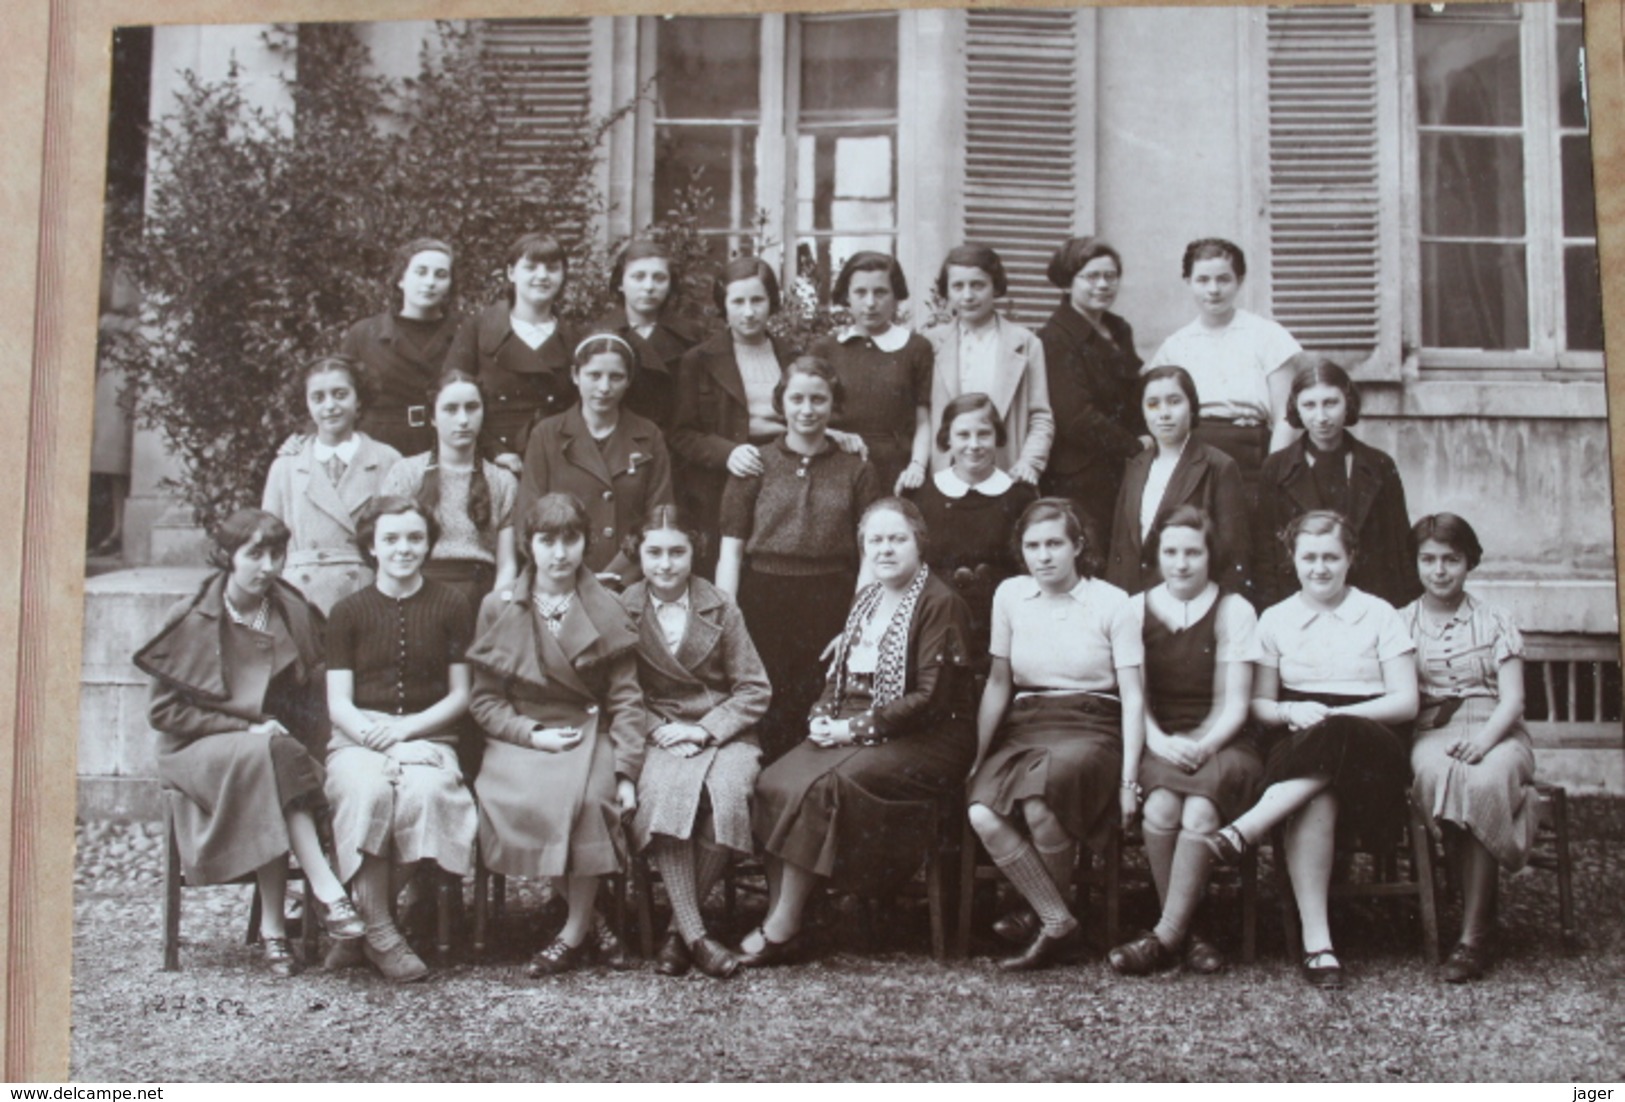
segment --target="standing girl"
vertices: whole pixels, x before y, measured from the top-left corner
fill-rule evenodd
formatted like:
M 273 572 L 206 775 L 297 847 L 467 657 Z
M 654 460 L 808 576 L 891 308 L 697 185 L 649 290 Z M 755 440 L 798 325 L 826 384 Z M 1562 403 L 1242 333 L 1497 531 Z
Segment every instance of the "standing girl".
M 1304 362 L 1292 376 L 1287 417 L 1292 427 L 1305 430 L 1299 440 L 1266 459 L 1260 478 L 1258 507 L 1259 555 L 1254 572 L 1261 602 L 1267 605 L 1284 599 L 1297 588 L 1293 564 L 1284 546 L 1270 539 L 1296 517 L 1313 510 L 1335 511 L 1347 519 L 1362 552 L 1350 569 L 1349 583 L 1399 608 L 1422 592 L 1414 567 L 1415 553 L 1403 484 L 1394 460 L 1386 453 L 1362 443 L 1345 430 L 1359 421 L 1360 393 L 1342 367 L 1317 356 Z
M 434 437 L 431 419 L 421 397 L 441 371 L 461 321 L 452 308 L 456 288 L 455 255 L 449 243 L 428 237 L 411 240 L 395 252 L 389 279 L 391 296 L 399 294 L 396 309 L 358 321 L 343 336 L 340 352 L 364 365 L 380 390 L 376 400 L 368 403 L 360 421 L 362 430 L 404 455 L 416 454 L 432 447 Z
M 1209 238 L 1190 242 L 1182 256 L 1182 275 L 1197 304 L 1199 316 L 1166 339 L 1146 368 L 1180 364 L 1190 372 L 1203 398 L 1198 439 L 1230 455 L 1239 464 L 1251 506 L 1255 499 L 1258 473 L 1266 455 L 1285 446 L 1293 437 L 1287 418 L 1290 372 L 1283 369 L 1302 348 L 1286 329 L 1275 322 L 1237 306 L 1237 301 L 1247 272 L 1243 250 L 1227 240 Z
M 682 273 L 667 245 L 648 239 L 633 239 L 619 252 L 609 275 L 610 290 L 621 301 L 621 309 L 605 319 L 598 328 L 625 338 L 635 349 L 640 368 L 625 399 L 626 408 L 670 431 L 679 365 L 682 356 L 705 336 L 696 320 L 684 316 L 681 303 Z
M 847 394 L 847 407 L 832 427 L 861 435 L 883 492 L 899 494 L 922 485 L 930 459 L 932 347 L 926 339 L 895 323 L 898 304 L 909 296 L 902 268 L 891 255 L 864 250 L 853 255 L 842 267 L 832 290 L 834 304 L 848 308 L 854 323 L 839 333 L 818 339 L 808 352 L 831 363 Z
M 771 694 L 768 676 L 737 607 L 720 590 L 692 573 L 698 534 L 675 506 L 656 506 L 629 542 L 641 561 L 643 578 L 621 597 L 638 633 L 638 677 L 653 730 L 638 786 L 638 810 L 631 829 L 659 871 L 673 909 L 672 924 L 658 957 L 657 970 L 666 975 L 682 975 L 692 964 L 711 977 L 725 978 L 737 968 L 737 959 L 707 932 L 700 909 L 734 852 L 748 857 L 752 851 L 751 800 L 759 768 L 760 746 L 753 727 L 766 713 Z
M 458 878 L 470 873 L 477 814 L 458 762 L 458 741 L 469 700 L 470 673 L 463 657 L 473 634 L 474 611 L 457 591 L 421 575 L 437 535 L 433 516 L 408 497 L 382 497 L 373 502 L 358 524 L 357 541 L 377 573 L 376 583 L 347 597 L 335 607 L 328 631 L 328 707 L 334 731 L 327 759 L 326 791 L 334 806 L 335 851 L 339 875 L 353 886 L 356 904 L 367 926 L 364 954 L 389 980 L 407 982 L 426 976 L 427 968 L 405 943 L 393 921 L 391 910 L 403 881 L 420 862 L 431 862 Z
M 515 476 L 478 456 L 477 445 L 485 412 L 483 388 L 475 378 L 458 369 L 448 367 L 429 395 L 438 442 L 434 450 L 402 459 L 387 473 L 382 493 L 413 498 L 438 522 L 440 535 L 423 570 L 425 577 L 453 586 L 473 608 L 490 590 L 511 584 L 516 572 L 513 520 L 518 489 Z
M 937 277 L 936 290 L 951 305 L 956 319 L 923 332 L 935 351 L 930 421 L 939 423 L 948 402 L 962 393 L 979 392 L 991 396 L 1005 429 L 1006 444 L 999 449 L 998 463 L 1017 480 L 1036 485 L 1046 466 L 1055 432 L 1049 397 L 1043 345 L 1030 330 L 996 315 L 996 300 L 1008 291 L 1007 276 L 997 252 L 984 246 L 960 245 L 950 251 Z M 936 459 L 937 469 L 946 465 L 946 457 Z
M 621 337 L 602 332 L 584 339 L 573 351 L 572 378 L 579 392 L 579 403 L 537 425 L 527 444 L 520 493 L 521 504 L 547 493 L 559 492 L 574 495 L 585 507 L 594 536 L 593 550 L 586 556 L 587 567 L 615 589 L 637 578 L 637 558 L 623 548 L 629 532 L 652 508 L 673 503 L 671 466 L 663 436 L 655 423 L 624 408 L 624 398 L 642 371 L 632 346 Z
M 1151 369 L 1141 381 L 1141 412 L 1155 444 L 1129 461 L 1117 500 L 1106 578 L 1129 593 L 1139 593 L 1159 581 L 1159 566 L 1149 533 L 1180 506 L 1197 506 L 1207 514 L 1217 533 L 1217 551 L 1209 567 L 1213 580 L 1228 591 L 1246 592 L 1250 552 L 1249 518 L 1241 476 L 1235 461 L 1218 449 L 1192 438 L 1201 421 L 1199 396 L 1191 375 L 1180 366 L 1164 366 Z
M 394 448 L 356 430 L 358 416 L 370 404 L 363 388 L 371 381 L 358 361 L 347 356 L 316 359 L 303 370 L 304 400 L 317 429 L 315 437 L 303 437 L 297 454 L 274 459 L 264 491 L 263 508 L 285 522 L 292 533 L 287 560 L 290 581 L 325 615 L 339 599 L 370 584 L 373 574 L 355 544 L 356 518 L 377 493 L 386 474 L 402 456 Z
M 723 540 L 717 574 L 717 588 L 737 600 L 766 667 L 773 689 L 773 703 L 761 727 L 765 762 L 771 763 L 801 739 L 807 711 L 823 686 L 822 650 L 840 630 L 857 580 L 858 550 L 854 535 L 861 512 L 879 495 L 873 468 L 857 456 L 840 450 L 826 437 L 829 420 L 843 407 L 844 389 L 831 367 L 823 360 L 805 355 L 790 364 L 772 395 L 773 408 L 788 421 L 786 432 L 758 455 L 763 470 L 758 477 L 731 477 L 721 506 Z
M 447 356 L 447 365 L 480 379 L 491 402 L 481 436 L 482 451 L 516 477 L 520 474 L 526 441 L 533 422 L 563 411 L 575 396 L 568 377 L 575 334 L 555 313 L 568 279 L 568 257 L 556 239 L 544 233 L 527 233 L 511 244 L 506 257 L 509 300 L 492 304 L 463 324 Z

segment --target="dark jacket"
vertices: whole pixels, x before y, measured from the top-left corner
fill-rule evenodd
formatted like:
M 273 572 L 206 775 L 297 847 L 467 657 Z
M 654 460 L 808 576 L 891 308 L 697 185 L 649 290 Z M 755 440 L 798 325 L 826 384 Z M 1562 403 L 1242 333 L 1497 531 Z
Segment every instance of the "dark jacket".
M 688 317 L 676 310 L 665 311 L 647 337 L 640 336 L 627 322 L 624 311 L 602 318 L 594 328 L 594 332 L 610 332 L 622 337 L 635 349 L 640 363 L 624 401 L 624 407 L 655 423 L 664 432 L 669 433 L 673 421 L 679 365 L 683 355 L 702 341 L 706 335 L 698 319 Z
M 1050 405 L 1057 425 L 1046 471 L 1069 476 L 1094 465 L 1120 472 L 1125 460 L 1139 452 L 1138 374 L 1142 362 L 1135 350 L 1132 329 L 1123 318 L 1106 311 L 1101 322 L 1113 339 L 1109 342 L 1065 300 L 1037 332 L 1044 349 Z
M 1349 435 L 1352 464 L 1349 471 L 1350 519 L 1359 546 L 1347 578 L 1349 584 L 1381 598 L 1400 609 L 1422 593 L 1403 484 L 1393 458 Z M 1322 507 L 1307 457 L 1305 442 L 1301 439 L 1266 458 L 1260 473 L 1256 530 L 1254 580 L 1264 607 L 1279 602 L 1300 589 L 1291 555 L 1276 537 L 1289 521 L 1302 514 Z
M 1246 595 L 1250 592 L 1249 575 L 1252 558 L 1250 526 L 1242 478 L 1236 461 L 1217 449 L 1190 439 L 1181 453 L 1157 511 L 1158 522 L 1180 505 L 1194 505 L 1206 511 L 1215 524 L 1218 549 L 1217 561 L 1210 563 L 1209 576 L 1223 588 Z M 1117 501 L 1105 578 L 1131 595 L 1152 587 L 1161 579 L 1157 558 L 1142 542 L 1140 518 L 1141 503 L 1156 449 L 1146 449 L 1128 461 Z
M 572 358 L 578 337 L 574 329 L 561 320 L 552 336 L 534 351 L 514 334 L 509 321 L 512 305 L 504 301 L 492 304 L 463 323 L 447 355 L 445 365 L 479 376 L 487 404 L 480 439 L 481 451 L 489 458 L 511 452 L 522 456 L 532 423 L 566 410 L 578 397 L 571 377 Z
M 530 433 L 525 452 L 517 515 L 523 517 L 530 501 L 551 491 L 573 494 L 586 508 L 590 534 L 585 564 L 596 573 L 612 572 L 629 581 L 636 576 L 637 563 L 620 549 L 624 537 L 655 505 L 670 504 L 674 500 L 669 456 L 660 430 L 650 421 L 623 408 L 616 427 L 602 445 L 592 439 L 579 405 L 539 423 Z
M 364 363 L 379 392 L 364 408 L 358 425 L 363 432 L 407 455 L 420 453 L 435 446 L 435 434 L 429 407 L 429 391 L 442 370 L 462 319 L 448 312 L 421 349 L 404 335 L 395 316 L 391 313 L 372 316 L 353 324 L 342 339 L 340 351 Z

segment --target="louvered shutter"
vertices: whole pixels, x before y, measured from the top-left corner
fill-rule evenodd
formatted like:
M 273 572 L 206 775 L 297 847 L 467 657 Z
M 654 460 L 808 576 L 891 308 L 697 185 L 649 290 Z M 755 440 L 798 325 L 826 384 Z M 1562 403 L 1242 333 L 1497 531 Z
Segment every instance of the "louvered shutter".
M 1357 368 L 1361 378 L 1399 378 L 1399 278 L 1397 252 L 1397 93 L 1391 11 L 1375 6 L 1271 8 L 1267 13 L 1268 209 L 1272 311 L 1303 345 Z
M 1006 265 L 1018 318 L 1033 324 L 1049 316 L 1057 294 L 1044 275 L 1052 251 L 1073 232 L 1078 201 L 1076 178 L 1079 133 L 1077 77 L 1081 44 L 1077 13 L 1072 10 L 969 10 L 966 29 L 965 176 L 963 184 L 964 240 L 996 248 Z
M 503 74 L 503 88 L 509 95 L 501 110 L 502 122 L 513 130 L 510 146 L 517 158 L 516 169 L 534 171 L 545 161 L 549 146 L 570 132 L 591 104 L 592 28 L 588 18 L 508 20 L 484 20 L 481 39 L 484 56 Z

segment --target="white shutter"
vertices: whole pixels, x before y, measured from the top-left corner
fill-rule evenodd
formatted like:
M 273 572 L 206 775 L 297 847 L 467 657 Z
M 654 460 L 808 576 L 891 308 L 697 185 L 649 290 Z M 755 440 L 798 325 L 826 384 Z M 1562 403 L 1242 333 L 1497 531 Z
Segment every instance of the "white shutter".
M 1058 294 L 1044 276 L 1051 254 L 1074 230 L 1078 198 L 1076 178 L 1080 121 L 1078 117 L 1078 65 L 1082 46 L 1077 13 L 1070 10 L 969 10 L 966 37 L 965 176 L 963 186 L 964 240 L 997 249 L 1010 277 L 1010 293 L 1020 319 L 1034 325 L 1050 314 Z
M 1398 228 L 1397 85 L 1391 12 L 1372 6 L 1270 8 L 1267 14 L 1268 208 L 1272 313 L 1307 348 L 1323 352 L 1359 370 L 1361 378 L 1399 378 L 1399 274 L 1396 261 Z
M 490 20 L 482 22 L 482 52 L 502 75 L 501 84 L 506 96 L 500 112 L 502 122 L 512 130 L 509 145 L 521 171 L 539 169 L 552 144 L 571 132 L 591 105 L 592 28 L 590 18 L 558 19 Z

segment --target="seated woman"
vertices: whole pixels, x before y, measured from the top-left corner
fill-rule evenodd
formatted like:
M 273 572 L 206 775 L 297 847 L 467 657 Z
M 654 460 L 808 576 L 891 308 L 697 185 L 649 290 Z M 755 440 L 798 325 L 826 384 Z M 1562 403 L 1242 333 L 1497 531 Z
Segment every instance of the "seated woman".
M 994 595 L 990 673 L 977 716 L 978 750 L 968 789 L 969 819 L 990 856 L 1032 908 L 1003 918 L 994 930 L 1004 939 L 1026 943 L 1023 953 L 1000 963 L 1010 972 L 1041 968 L 1080 952 L 1084 937 L 1062 894 L 1072 878 L 1078 843 L 1109 827 L 1114 791 L 1124 826 L 1137 812 L 1138 773 L 1145 729 L 1141 669 L 1144 648 L 1128 595 L 1099 578 L 1082 525 L 1068 500 L 1042 497 L 1024 512 L 1013 535 L 1031 576 L 1010 578 Z
M 481 607 L 476 641 L 466 654 L 475 674 L 470 711 L 489 737 L 475 787 L 479 805 L 479 842 L 484 863 L 493 872 L 508 876 L 562 878 L 569 914 L 564 928 L 530 961 L 530 976 L 564 973 L 580 966 L 595 948 L 611 967 L 625 966 L 621 948 L 609 929 L 593 922 L 600 878 L 626 868 L 621 816 L 636 807 L 635 780 L 640 775 L 648 726 L 636 673 L 637 634 L 624 609 L 582 564 L 590 539 L 583 505 L 569 495 L 547 494 L 530 503 L 522 519 L 525 551 L 533 566 L 509 589 L 492 592 Z
M 1260 657 L 1253 690 L 1253 719 L 1278 733 L 1266 757 L 1263 793 L 1255 805 L 1207 839 L 1218 859 L 1233 863 L 1278 824 L 1284 823 L 1285 861 L 1301 921 L 1304 978 L 1316 988 L 1341 988 L 1344 972 L 1333 950 L 1326 904 L 1338 833 L 1351 834 L 1374 846 L 1387 842 L 1402 821 L 1407 782 L 1406 734 L 1419 706 L 1413 644 L 1398 613 L 1384 601 L 1347 584 L 1358 550 L 1350 523 L 1337 513 L 1313 510 L 1292 520 L 1282 536 L 1296 565 L 1301 591 L 1264 612 L 1259 621 Z
M 1411 754 L 1413 799 L 1441 835 L 1463 898 L 1463 923 L 1459 940 L 1442 967 L 1443 979 L 1454 984 L 1480 978 L 1487 967 L 1494 935 L 1498 866 L 1513 872 L 1525 866 L 1537 827 L 1537 796 L 1532 784 L 1535 766 L 1531 742 L 1523 722 L 1524 687 L 1521 634 L 1507 613 L 1465 592 L 1465 578 L 1482 560 L 1482 547 L 1472 527 L 1458 515 L 1442 513 L 1422 518 L 1413 528 L 1424 595 L 1399 612 L 1414 641 L 1422 704 Z
M 280 519 L 260 509 L 243 509 L 231 515 L 217 531 L 209 561 L 217 569 L 196 595 L 171 607 L 161 631 L 134 655 L 134 665 L 154 678 L 148 720 L 158 733 L 157 770 L 160 782 L 185 798 L 174 800 L 176 835 L 188 883 L 224 884 L 254 872 L 262 898 L 260 933 L 265 961 L 273 975 L 286 978 L 297 969 L 284 926 L 288 851 L 297 856 L 325 930 L 336 939 L 361 938 L 365 927 L 322 851 L 328 815 L 321 768 L 313 754 L 322 753 L 327 737 L 320 614 L 280 577 L 290 533 Z
M 950 466 L 939 471 L 908 496 L 920 510 L 932 535 L 930 566 L 955 588 L 967 603 L 971 618 L 973 660 L 979 669 L 985 668 L 993 595 L 999 583 L 1021 571 L 1020 555 L 1012 548 L 1011 534 L 1017 519 L 1038 495 L 1029 483 L 1018 482 L 996 466 L 997 449 L 1005 444 L 1005 428 L 990 397 L 982 393 L 960 394 L 946 404 L 936 438 L 937 447 L 950 455 Z
M 438 532 L 432 516 L 410 498 L 376 498 L 357 524 L 357 543 L 377 576 L 374 584 L 338 602 L 328 630 L 328 709 L 334 728 L 325 789 L 334 807 L 335 852 L 340 877 L 353 885 L 356 903 L 368 930 L 361 950 L 380 972 L 397 983 L 421 979 L 429 970 L 402 939 L 390 913 L 402 882 L 422 862 L 432 862 L 459 879 L 471 871 L 477 812 L 458 763 L 458 740 L 469 699 L 470 673 L 462 656 L 472 638 L 474 613 L 458 592 L 421 575 Z M 353 962 L 360 953 L 340 951 L 328 959 L 331 967 Z
M 740 943 L 740 963 L 751 967 L 792 961 L 804 952 L 803 913 L 816 888 L 837 869 L 866 868 L 885 880 L 918 867 L 919 854 L 898 854 L 885 843 L 884 813 L 890 803 L 933 799 L 955 789 L 973 757 L 967 611 L 963 601 L 924 564 L 929 544 L 923 520 L 914 505 L 888 497 L 868 506 L 860 521 L 859 538 L 873 581 L 860 590 L 853 601 L 822 696 L 812 708 L 807 738 L 762 773 L 756 790 L 755 833 L 766 854 L 771 906 L 763 923 Z M 865 839 L 861 852 L 841 843 L 856 836 Z
M 652 726 L 651 743 L 639 781 L 638 811 L 631 827 L 638 845 L 650 853 L 663 882 L 673 910 L 672 926 L 658 956 L 657 969 L 664 975 L 682 975 L 692 963 L 714 978 L 727 978 L 737 967 L 737 958 L 707 933 L 700 909 L 734 852 L 748 857 L 752 851 L 750 802 L 759 770 L 760 748 L 753 727 L 766 713 L 771 694 L 767 675 L 736 606 L 712 584 L 692 574 L 700 532 L 675 505 L 657 506 L 629 539 L 629 552 L 639 557 L 643 579 L 625 591 L 621 599 L 638 631 L 638 675 Z
M 1142 621 L 1145 652 L 1146 746 L 1138 777 L 1145 796 L 1142 827 L 1146 854 L 1163 911 L 1156 928 L 1109 952 L 1109 962 L 1121 974 L 1142 975 L 1174 964 L 1183 946 L 1185 967 L 1199 973 L 1217 972 L 1225 963 L 1214 945 L 1190 930 L 1207 886 L 1212 859 L 1204 837 L 1251 805 L 1262 770 L 1261 758 L 1244 734 L 1251 694 L 1252 664 L 1257 658 L 1257 616 L 1244 596 L 1223 590 L 1210 576 L 1210 565 L 1219 558 L 1219 540 L 1210 516 L 1188 504 L 1166 514 L 1152 530 L 1147 545 L 1159 563 L 1163 582 L 1133 598 Z

